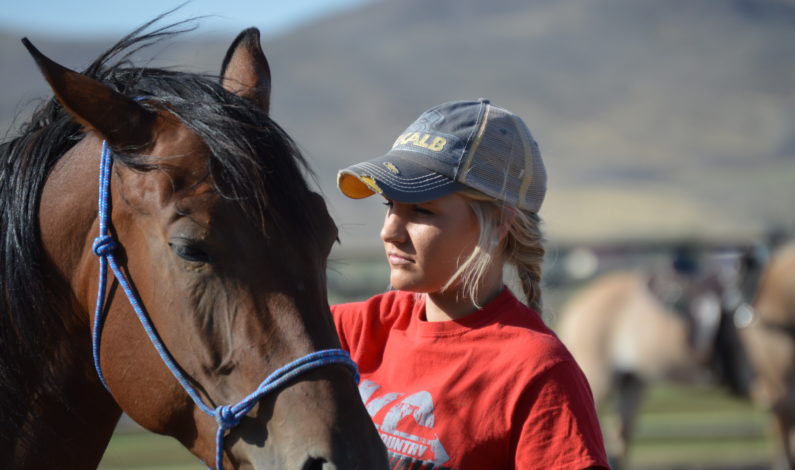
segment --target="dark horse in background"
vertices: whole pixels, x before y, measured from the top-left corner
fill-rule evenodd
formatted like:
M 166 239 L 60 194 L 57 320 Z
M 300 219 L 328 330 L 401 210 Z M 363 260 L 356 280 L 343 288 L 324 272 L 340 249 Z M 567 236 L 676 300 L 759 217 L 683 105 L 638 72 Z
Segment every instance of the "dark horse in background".
M 703 258 L 688 248 L 687 255 L 676 254 L 668 269 L 609 272 L 597 277 L 576 294 L 561 310 L 557 330 L 588 378 L 598 408 L 602 408 L 610 399 L 614 399 L 617 427 L 612 421 L 603 423 L 612 468 L 619 469 L 625 466 L 637 415 L 643 400 L 644 391 L 652 384 L 667 381 L 686 383 L 722 383 L 741 396 L 747 394 L 752 373 L 740 341 L 735 318 L 754 294 L 747 291 L 746 279 L 755 275 L 759 268 L 745 262 L 744 249 L 734 250 L 719 263 L 709 264 L 698 259 Z
M 281 366 L 317 350 L 339 347 L 326 298 L 325 263 L 337 232 L 321 197 L 310 190 L 305 180 L 305 163 L 287 135 L 269 117 L 270 73 L 255 28 L 244 31 L 230 46 L 218 78 L 131 65 L 130 52 L 178 32 L 171 26 L 146 33 L 153 21 L 120 41 L 80 74 L 61 67 L 28 46 L 56 96 L 41 105 L 17 137 L 0 146 L 0 464 L 11 469 L 96 468 L 123 411 L 148 430 L 172 436 L 208 465 L 215 461 L 217 422 L 201 410 L 180 385 L 152 345 L 117 280 L 107 282 L 107 301 L 99 310 L 105 317 L 99 361 L 109 389 L 104 388 L 92 363 L 92 328 L 98 278 L 98 260 L 91 248 L 98 231 L 98 173 L 104 140 L 113 151 L 110 231 L 118 241 L 116 256 L 166 349 L 201 399 L 212 407 L 237 402 L 257 388 L 263 378 Z M 263 398 L 222 438 L 222 466 L 303 470 L 387 468 L 383 447 L 360 400 L 353 376 L 340 364 L 330 364 L 307 371 Z

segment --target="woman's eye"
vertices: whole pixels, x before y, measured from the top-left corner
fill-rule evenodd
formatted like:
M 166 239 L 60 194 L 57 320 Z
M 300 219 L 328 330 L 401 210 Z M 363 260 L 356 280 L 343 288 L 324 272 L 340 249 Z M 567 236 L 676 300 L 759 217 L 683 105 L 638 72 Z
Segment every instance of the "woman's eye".
M 435 213 L 429 209 L 419 206 L 414 206 L 414 211 L 419 214 L 424 215 L 432 215 Z
M 170 242 L 169 245 L 174 253 L 181 258 L 187 261 L 194 262 L 211 263 L 211 256 L 198 246 L 190 243 L 180 243 Z

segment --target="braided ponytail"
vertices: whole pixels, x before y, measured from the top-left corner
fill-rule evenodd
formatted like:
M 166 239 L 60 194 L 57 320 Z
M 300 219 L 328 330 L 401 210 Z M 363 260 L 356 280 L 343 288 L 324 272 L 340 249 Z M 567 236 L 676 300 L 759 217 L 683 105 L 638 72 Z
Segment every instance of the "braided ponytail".
M 507 262 L 515 266 L 528 306 L 540 313 L 543 306 L 541 288 L 541 279 L 542 273 L 541 268 L 545 252 L 543 245 L 543 238 L 540 228 L 540 218 L 536 213 L 523 210 L 515 209 L 515 218 L 509 229 L 508 233 L 505 239 L 505 249 Z

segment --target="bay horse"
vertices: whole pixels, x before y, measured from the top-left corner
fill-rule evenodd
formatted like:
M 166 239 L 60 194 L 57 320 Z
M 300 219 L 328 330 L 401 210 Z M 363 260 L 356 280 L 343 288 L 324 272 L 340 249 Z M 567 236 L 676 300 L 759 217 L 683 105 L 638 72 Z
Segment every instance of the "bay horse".
M 123 411 L 149 431 L 173 436 L 202 461 L 218 468 L 272 468 L 302 470 L 387 468 L 385 450 L 360 399 L 349 358 L 340 348 L 326 297 L 325 263 L 338 232 L 321 197 L 310 189 L 306 179 L 311 172 L 293 142 L 269 116 L 270 72 L 255 27 L 242 32 L 229 47 L 219 77 L 133 66 L 130 56 L 141 48 L 178 33 L 174 25 L 146 32 L 157 19 L 127 35 L 80 74 L 56 64 L 23 39 L 55 96 L 42 104 L 17 136 L 0 146 L 0 459 L 5 469 L 96 468 Z
M 774 419 L 780 452 L 776 468 L 795 469 L 795 455 L 793 445 L 795 437 L 795 240 L 777 249 L 762 273 L 756 297 L 753 304 L 753 318 L 747 327 L 741 330 L 741 335 L 756 373 L 752 394 L 755 400 L 770 410 Z
M 621 469 L 626 463 L 634 425 L 646 390 L 651 384 L 667 381 L 683 383 L 699 383 L 715 380 L 716 375 L 739 395 L 746 393 L 751 374 L 743 353 L 733 315 L 745 295 L 739 290 L 743 274 L 739 269 L 731 275 L 718 276 L 710 272 L 691 272 L 687 270 L 666 270 L 653 274 L 642 270 L 610 272 L 597 277 L 571 298 L 561 309 L 556 330 L 583 370 L 590 384 L 595 402 L 606 419 L 604 408 L 612 399 L 616 421 L 603 422 L 612 468 Z

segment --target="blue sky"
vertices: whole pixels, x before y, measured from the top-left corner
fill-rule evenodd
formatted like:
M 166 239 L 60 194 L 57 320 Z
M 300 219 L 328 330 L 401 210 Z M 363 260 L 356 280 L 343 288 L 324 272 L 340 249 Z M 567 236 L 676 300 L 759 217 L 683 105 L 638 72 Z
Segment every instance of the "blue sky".
M 28 34 L 40 32 L 50 35 L 76 37 L 118 35 L 128 32 L 133 28 L 163 12 L 182 4 L 185 0 L 1 0 L 0 5 L 0 28 L 9 28 Z M 266 35 L 275 34 L 315 18 L 367 3 L 373 0 L 193 0 L 187 4 L 172 18 L 176 20 L 193 16 L 214 15 L 202 21 L 202 30 L 227 30 L 236 31 L 249 26 L 257 26 Z

